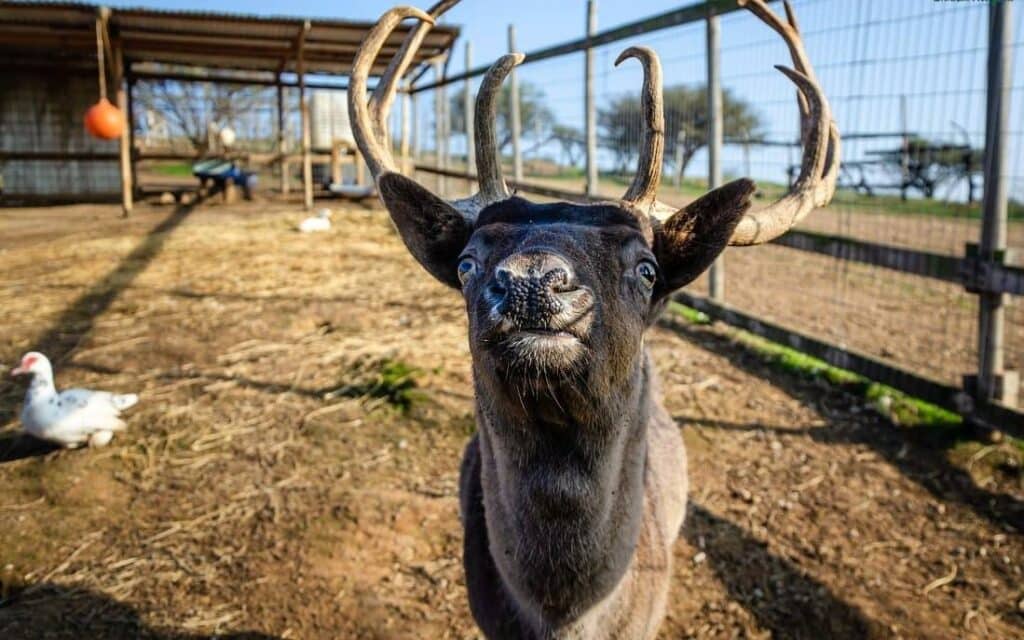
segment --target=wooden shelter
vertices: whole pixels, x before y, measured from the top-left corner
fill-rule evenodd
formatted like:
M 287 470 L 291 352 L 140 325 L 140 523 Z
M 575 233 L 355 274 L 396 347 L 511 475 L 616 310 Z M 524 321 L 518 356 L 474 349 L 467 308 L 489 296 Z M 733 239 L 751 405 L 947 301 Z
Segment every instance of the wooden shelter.
M 298 87 L 301 108 L 303 181 L 306 206 L 312 204 L 312 179 L 307 88 L 345 88 L 344 81 L 310 82 L 308 76 L 347 76 L 357 49 L 372 23 L 284 17 L 260 17 L 221 13 L 173 11 L 150 9 L 109 9 L 89 4 L 0 2 L 0 56 L 6 63 L 0 73 L 0 162 L 4 166 L 41 164 L 69 176 L 71 190 L 54 199 L 75 200 L 75 177 L 90 175 L 101 182 L 116 174 L 125 211 L 131 211 L 133 195 L 132 178 L 136 161 L 146 158 L 133 145 L 132 85 L 138 80 L 157 79 L 276 86 L 279 135 L 276 161 L 283 166 L 299 157 L 289 157 L 283 146 L 284 104 L 282 93 L 285 87 Z M 129 118 L 127 132 L 115 144 L 92 140 L 82 132 L 81 115 L 97 96 L 98 59 L 106 69 L 112 99 Z M 458 28 L 439 24 L 426 36 L 410 70 L 411 77 L 424 73 L 430 62 L 447 54 L 458 35 Z M 404 24 L 389 39 L 374 71 L 380 73 L 412 27 Z M 32 127 L 16 121 L 19 113 L 47 114 Z

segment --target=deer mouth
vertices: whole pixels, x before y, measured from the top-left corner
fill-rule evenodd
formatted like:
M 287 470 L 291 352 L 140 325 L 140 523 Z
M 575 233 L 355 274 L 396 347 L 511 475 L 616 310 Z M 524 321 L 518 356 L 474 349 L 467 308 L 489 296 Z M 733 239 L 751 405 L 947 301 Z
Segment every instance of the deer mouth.
M 499 343 L 499 359 L 512 369 L 524 372 L 559 372 L 573 369 L 586 353 L 586 348 L 582 340 L 574 334 L 566 330 L 534 329 L 517 330 L 506 334 Z
M 510 369 L 526 373 L 547 372 L 556 373 L 575 369 L 588 352 L 587 337 L 593 311 L 589 308 L 567 322 L 550 323 L 546 326 L 515 326 L 508 322 L 498 322 L 488 342 L 492 345 L 492 353 L 500 363 Z

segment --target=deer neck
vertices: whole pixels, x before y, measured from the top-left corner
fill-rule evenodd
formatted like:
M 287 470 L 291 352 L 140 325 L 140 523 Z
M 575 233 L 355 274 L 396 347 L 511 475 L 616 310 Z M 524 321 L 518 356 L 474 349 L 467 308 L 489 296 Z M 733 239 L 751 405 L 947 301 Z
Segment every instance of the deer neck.
M 517 602 L 534 608 L 529 612 L 552 624 L 573 620 L 609 594 L 621 580 L 632 559 L 637 542 L 644 505 L 643 474 L 646 464 L 646 437 L 653 368 L 642 350 L 625 373 L 612 381 L 587 379 L 572 384 L 552 381 L 540 392 L 520 390 L 499 384 L 489 373 L 476 372 L 477 402 L 483 492 L 490 551 L 499 572 Z

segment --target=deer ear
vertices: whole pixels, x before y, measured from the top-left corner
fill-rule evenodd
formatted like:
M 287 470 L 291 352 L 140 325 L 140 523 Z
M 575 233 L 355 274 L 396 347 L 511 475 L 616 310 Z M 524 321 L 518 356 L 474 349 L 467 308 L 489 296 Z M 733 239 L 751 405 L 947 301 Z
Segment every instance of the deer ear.
M 751 204 L 750 199 L 756 188 L 755 183 L 748 179 L 739 179 L 710 191 L 674 214 L 655 231 L 654 250 L 662 275 L 660 296 L 664 296 L 696 279 L 726 247 L 736 226 Z
M 448 203 L 414 181 L 398 173 L 385 173 L 379 177 L 377 182 L 380 195 L 407 248 L 413 256 L 429 273 L 442 282 L 455 288 L 460 288 L 457 272 L 457 262 L 472 233 L 472 227 L 465 217 Z

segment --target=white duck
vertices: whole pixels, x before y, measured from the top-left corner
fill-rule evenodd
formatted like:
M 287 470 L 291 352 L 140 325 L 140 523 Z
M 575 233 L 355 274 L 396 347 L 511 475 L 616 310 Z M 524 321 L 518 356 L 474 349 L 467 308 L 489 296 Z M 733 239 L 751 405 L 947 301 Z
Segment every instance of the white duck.
M 86 445 L 100 447 L 109 443 L 113 436 L 113 432 L 123 430 L 126 424 L 119 418 L 119 412 L 138 403 L 137 394 L 118 395 L 107 392 L 82 389 L 69 389 L 58 393 L 55 388 L 51 363 L 45 355 L 37 352 L 29 352 L 23 356 L 20 365 L 11 371 L 12 376 L 28 374 L 32 376 L 21 414 L 22 427 L 29 435 L 70 448 Z
M 298 229 L 300 232 L 307 233 L 323 231 L 327 231 L 331 228 L 331 224 L 330 220 L 332 213 L 330 209 L 320 209 L 316 216 L 310 217 L 305 219 L 299 224 Z

